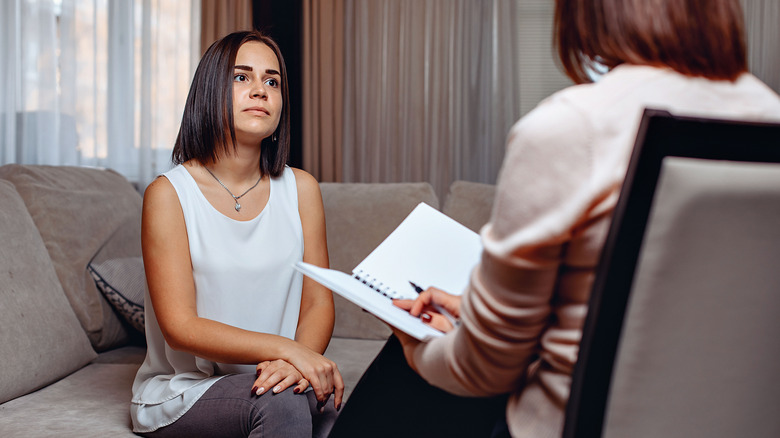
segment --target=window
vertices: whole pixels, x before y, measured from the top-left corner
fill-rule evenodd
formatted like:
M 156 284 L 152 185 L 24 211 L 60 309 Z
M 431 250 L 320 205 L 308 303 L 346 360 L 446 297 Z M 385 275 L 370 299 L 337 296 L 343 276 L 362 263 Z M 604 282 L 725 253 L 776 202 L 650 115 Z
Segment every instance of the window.
M 191 23 L 200 16 L 189 1 L 159 0 L 109 1 L 105 0 L 13 0 L 2 4 L 0 47 L 4 59 L 13 60 L 0 69 L 0 80 L 9 98 L 2 101 L 0 131 L 2 142 L 2 164 L 12 162 L 28 164 L 81 165 L 110 167 L 143 186 L 170 166 L 170 151 L 175 140 L 191 78 L 195 59 L 200 55 Z

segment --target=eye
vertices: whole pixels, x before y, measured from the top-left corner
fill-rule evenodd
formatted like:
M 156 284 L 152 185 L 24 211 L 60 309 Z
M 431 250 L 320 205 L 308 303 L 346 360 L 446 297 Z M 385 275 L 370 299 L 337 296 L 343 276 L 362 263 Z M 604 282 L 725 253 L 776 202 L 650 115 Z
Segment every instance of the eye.
M 279 85 L 279 81 L 274 78 L 268 78 L 267 80 L 266 78 L 265 84 L 274 88 L 277 88 Z
M 234 81 L 237 82 L 244 82 L 248 80 L 248 76 L 242 73 L 238 73 L 234 75 Z

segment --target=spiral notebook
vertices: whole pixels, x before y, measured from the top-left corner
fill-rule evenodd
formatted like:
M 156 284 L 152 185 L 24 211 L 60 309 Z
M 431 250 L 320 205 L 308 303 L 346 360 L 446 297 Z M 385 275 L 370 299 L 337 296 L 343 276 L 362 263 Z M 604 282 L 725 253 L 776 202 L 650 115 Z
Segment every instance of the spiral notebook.
M 468 285 L 471 272 L 480 260 L 482 247 L 479 235 L 425 203 L 420 203 L 394 231 L 362 261 L 353 270 L 351 274 L 319 267 L 302 262 L 297 262 L 296 269 L 361 307 L 391 325 L 420 340 L 424 340 L 442 335 L 442 333 L 422 323 L 419 319 L 392 305 L 391 298 L 415 298 L 417 294 L 409 282 L 413 282 L 424 289 L 433 286 L 454 294 L 461 294 Z

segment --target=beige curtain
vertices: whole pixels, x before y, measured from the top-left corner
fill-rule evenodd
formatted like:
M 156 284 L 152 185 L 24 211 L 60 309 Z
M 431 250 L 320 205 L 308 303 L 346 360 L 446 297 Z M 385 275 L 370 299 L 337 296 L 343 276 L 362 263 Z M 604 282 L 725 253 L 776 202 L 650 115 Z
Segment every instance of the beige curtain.
M 552 46 L 552 0 L 304 0 L 304 80 L 303 151 L 304 167 L 323 181 L 370 182 L 430 181 L 441 197 L 451 182 L 458 179 L 494 183 L 503 158 L 506 135 L 513 122 L 535 106 L 541 99 L 571 83 L 559 70 Z M 776 26 L 780 11 L 780 0 L 742 0 L 745 10 L 750 70 L 780 93 L 780 27 Z
M 513 123 L 544 97 L 570 83 L 556 68 L 551 47 L 552 2 L 545 0 L 399 0 L 386 1 L 365 0 L 305 1 L 308 21 L 304 23 L 307 45 L 304 56 L 305 76 L 304 167 L 320 179 L 353 182 L 384 182 L 429 181 L 442 197 L 452 181 L 460 179 L 494 184 L 503 158 L 507 133 Z M 338 17 L 343 9 L 343 24 Z
M 748 61 L 751 72 L 764 81 L 777 92 L 780 93 L 780 25 L 780 0 L 742 0 L 744 12 L 748 45 Z
M 302 92 L 303 106 L 302 120 L 303 126 L 303 167 L 320 181 L 339 182 L 343 180 L 342 148 L 343 144 L 344 42 L 344 0 L 303 0 L 303 63 L 302 72 L 303 88 Z
M 232 32 L 240 30 L 250 30 L 253 28 L 252 7 L 252 0 L 200 0 L 201 6 L 201 33 L 200 37 L 201 45 L 201 54 L 203 54 L 213 42 Z

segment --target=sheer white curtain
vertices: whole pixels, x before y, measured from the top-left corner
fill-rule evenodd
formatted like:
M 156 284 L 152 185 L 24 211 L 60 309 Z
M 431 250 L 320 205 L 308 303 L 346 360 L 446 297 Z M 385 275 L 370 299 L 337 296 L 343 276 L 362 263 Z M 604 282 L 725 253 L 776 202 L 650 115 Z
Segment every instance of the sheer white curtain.
M 343 181 L 360 182 L 430 181 L 441 196 L 452 181 L 461 179 L 494 184 L 503 157 L 507 133 L 512 124 L 544 97 L 571 83 L 556 68 L 551 44 L 552 2 L 547 0 L 399 0 L 393 1 L 345 0 L 345 15 L 343 155 Z
M 59 54 L 62 50 L 58 36 L 57 16 L 60 9 L 54 1 L 36 2 L 12 0 L 0 3 L 0 55 L 4 61 L 0 65 L 0 83 L 3 87 L 0 105 L 0 138 L 2 142 L 2 164 L 10 162 L 51 164 L 59 162 L 71 163 L 75 161 L 76 132 L 72 113 L 63 112 L 61 108 L 73 105 L 72 96 L 60 94 L 61 86 L 68 79 L 61 77 L 58 71 Z
M 177 132 L 193 69 L 193 59 L 200 57 L 198 27 L 199 1 L 159 0 L 110 1 L 106 0 L 9 0 L 1 3 L 0 55 L 6 61 L 0 69 L 0 82 L 3 88 L 0 129 L 0 164 L 10 163 L 97 166 L 115 169 L 143 188 L 155 175 L 170 167 L 170 152 Z

